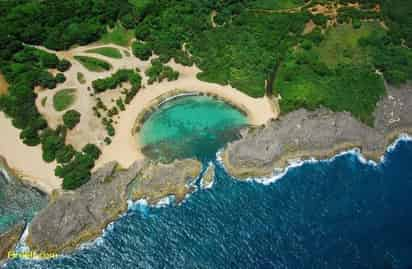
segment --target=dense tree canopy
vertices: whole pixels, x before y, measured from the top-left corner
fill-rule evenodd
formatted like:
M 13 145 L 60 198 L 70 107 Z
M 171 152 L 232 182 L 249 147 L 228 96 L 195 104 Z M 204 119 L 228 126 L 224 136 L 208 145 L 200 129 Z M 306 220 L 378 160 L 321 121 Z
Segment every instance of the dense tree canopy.
M 128 35 L 134 32 L 137 40 L 132 46 L 133 54 L 146 61 L 153 53 L 159 56 L 146 71 L 151 83 L 166 78 L 170 80 L 178 78 L 178 74 L 165 64 L 172 58 L 177 62 L 188 66 L 194 63 L 200 68 L 199 79 L 222 84 L 229 84 L 251 96 L 258 97 L 264 95 L 267 82 L 282 96 L 281 107 L 283 113 L 302 107 L 313 109 L 322 105 L 337 111 L 349 111 L 360 120 L 371 124 L 375 104 L 384 93 L 382 77 L 376 74 L 382 72 L 384 80 L 392 84 L 400 84 L 412 79 L 412 1 L 400 0 L 359 0 L 360 8 L 343 6 L 354 1 L 344 0 L 333 1 L 343 5 L 337 9 L 337 26 L 330 27 L 332 18 L 327 14 L 312 14 L 308 8 L 332 2 L 328 0 L 301 1 L 271 0 L 96 0 L 9 0 L 0 2 L 0 70 L 10 85 L 7 95 L 0 96 L 0 107 L 12 120 L 13 125 L 21 130 L 20 136 L 23 142 L 30 146 L 42 144 L 43 158 L 47 161 L 57 160 L 60 164 L 55 174 L 64 178 L 63 186 L 69 189 L 76 188 L 88 180 L 97 153 L 89 146 L 79 153 L 65 143 L 65 127 L 51 130 L 35 106 L 36 93 L 33 88 L 40 86 L 46 89 L 52 89 L 65 80 L 63 74 L 52 75 L 48 69 L 56 69 L 63 73 L 71 67 L 70 61 L 59 59 L 53 54 L 37 49 L 32 45 L 41 45 L 51 49 L 60 50 L 97 41 L 116 25 L 120 29 L 128 30 Z M 124 99 L 116 100 L 116 105 L 120 110 L 131 101 L 140 87 L 141 77 L 134 71 L 123 71 L 110 77 L 92 83 L 97 93 L 117 86 L 128 79 L 133 87 L 125 93 Z M 72 112 L 66 116 L 65 126 L 72 129 L 81 116 Z M 112 122 L 104 117 L 104 123 L 110 136 L 115 134 Z M 281 9 L 300 7 L 297 12 L 285 13 Z M 316 27 L 307 33 L 307 24 L 311 19 Z M 380 26 L 379 30 L 367 27 L 371 21 Z M 344 27 L 346 32 L 333 32 Z M 103 66 L 103 70 L 108 70 L 111 66 Z M 117 112 L 110 107 L 111 115 Z

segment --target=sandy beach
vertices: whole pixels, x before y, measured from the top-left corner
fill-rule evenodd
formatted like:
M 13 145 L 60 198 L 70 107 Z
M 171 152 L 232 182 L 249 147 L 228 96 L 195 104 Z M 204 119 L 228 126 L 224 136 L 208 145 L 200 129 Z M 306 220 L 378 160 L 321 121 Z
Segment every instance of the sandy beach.
M 45 117 L 50 127 L 55 128 L 62 123 L 62 116 L 65 111 L 57 112 L 53 106 L 53 95 L 60 90 L 70 88 L 76 88 L 76 100 L 71 107 L 82 114 L 81 121 L 74 129 L 68 131 L 66 143 L 71 144 L 79 151 L 86 143 L 94 143 L 101 148 L 102 154 L 95 167 L 95 171 L 106 163 L 115 160 L 123 167 L 127 168 L 136 161 L 144 158 L 139 146 L 137 137 L 133 130 L 137 117 L 155 102 L 159 97 L 177 90 L 191 92 L 208 93 L 228 101 L 246 113 L 250 124 L 258 126 L 265 124 L 271 119 L 278 118 L 279 112 L 277 102 L 266 97 L 258 98 L 253 98 L 229 86 L 224 86 L 217 84 L 204 82 L 197 79 L 196 74 L 201 71 L 195 66 L 188 67 L 175 63 L 173 59 L 167 64 L 180 73 L 179 79 L 175 81 L 165 81 L 148 85 L 144 71 L 151 67 L 150 60 L 142 61 L 132 55 L 130 48 L 125 48 L 111 44 L 109 45 L 92 44 L 87 46 L 77 47 L 68 51 L 53 51 L 40 47 L 36 47 L 54 53 L 60 58 L 64 58 L 72 62 L 72 67 L 65 73 L 66 81 L 53 90 L 36 89 L 37 94 L 36 105 L 40 113 Z M 49 194 L 55 189 L 60 189 L 61 180 L 54 176 L 55 163 L 48 164 L 43 161 L 40 147 L 28 147 L 19 140 L 19 130 L 13 127 L 10 120 L 2 113 L 0 117 L 0 125 L 3 131 L 0 147 L 0 155 L 6 158 L 10 166 L 28 181 Z M 118 98 L 123 87 L 127 87 L 127 83 L 121 87 L 93 96 L 88 89 L 92 87 L 92 81 L 109 76 L 121 68 L 126 69 L 139 69 L 142 77 L 142 88 L 124 111 L 114 118 L 116 134 L 112 139 L 112 144 L 106 145 L 103 140 L 106 136 L 106 131 L 99 118 L 94 115 L 92 108 L 96 103 L 96 97 L 100 97 L 109 107 L 113 105 L 111 100 Z M 88 70 L 72 57 L 76 55 L 91 56 L 109 62 L 113 67 L 110 71 L 94 72 Z M 88 50 L 108 46 L 119 49 L 123 57 L 119 59 L 113 59 L 97 54 L 85 52 Z M 82 84 L 77 80 L 78 73 L 82 73 L 86 82 Z
M 195 67 L 184 67 L 173 62 L 168 64 L 180 72 L 180 76 L 178 80 L 169 82 L 166 81 L 148 86 L 139 92 L 124 112 L 120 112 L 120 118 L 116 127 L 116 135 L 113 139 L 111 144 L 103 148 L 103 153 L 96 166 L 97 168 L 110 161 L 115 160 L 123 167 L 129 167 L 135 160 L 143 158 L 136 135 L 133 130 L 137 116 L 140 114 L 159 97 L 169 92 L 177 90 L 191 92 L 209 93 L 230 101 L 233 104 L 245 111 L 248 115 L 249 123 L 253 125 L 264 125 L 268 120 L 277 118 L 279 113 L 272 101 L 265 97 L 261 98 L 253 98 L 229 86 L 224 86 L 216 84 L 199 81 L 196 77 L 196 73 L 201 71 Z
M 29 147 L 22 142 L 19 138 L 20 130 L 16 129 L 11 123 L 11 120 L 7 118 L 3 112 L 0 112 L 1 139 L 0 140 L 0 155 L 5 158 L 9 167 L 26 182 L 36 187 L 45 192 L 50 194 L 53 190 L 61 188 L 61 179 L 57 178 L 54 174 L 55 163 L 47 163 L 42 160 L 42 151 L 40 146 L 33 147 Z

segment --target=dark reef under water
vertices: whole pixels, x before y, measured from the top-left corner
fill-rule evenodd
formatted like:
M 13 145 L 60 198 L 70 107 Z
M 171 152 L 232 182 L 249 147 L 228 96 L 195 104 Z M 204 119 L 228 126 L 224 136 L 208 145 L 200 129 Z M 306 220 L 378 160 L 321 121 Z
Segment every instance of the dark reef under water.
M 70 255 L 51 260 L 36 261 L 30 260 L 14 260 L 7 263 L 6 269 L 23 268 L 86 268 L 90 269 L 117 268 L 286 268 L 412 268 L 412 168 L 412 142 L 400 141 L 395 148 L 385 155 L 385 161 L 377 165 L 362 163 L 356 154 L 342 154 L 332 160 L 313 163 L 306 163 L 299 167 L 290 169 L 284 177 L 269 185 L 253 182 L 241 182 L 231 178 L 217 162 L 215 183 L 212 188 L 195 192 L 183 204 L 161 207 L 149 207 L 143 203 L 133 204 L 125 215 L 108 227 L 103 236 L 90 245 Z

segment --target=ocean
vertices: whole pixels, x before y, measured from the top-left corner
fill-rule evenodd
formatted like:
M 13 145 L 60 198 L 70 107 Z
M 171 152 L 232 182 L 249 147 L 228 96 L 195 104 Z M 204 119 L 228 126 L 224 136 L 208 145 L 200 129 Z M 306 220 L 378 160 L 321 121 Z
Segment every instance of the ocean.
M 388 150 L 381 163 L 375 164 L 366 162 L 354 152 L 339 155 L 329 161 L 307 162 L 290 169 L 279 179 L 269 184 L 263 184 L 253 180 L 239 181 L 230 177 L 217 159 L 215 181 L 211 188 L 197 190 L 178 206 L 174 203 L 153 207 L 142 202 L 133 203 L 127 212 L 105 230 L 103 236 L 69 255 L 50 260 L 14 260 L 5 265 L 6 269 L 29 268 L 71 269 L 84 268 L 90 269 L 119 268 L 321 268 L 403 268 L 412 268 L 412 142 L 402 140 Z

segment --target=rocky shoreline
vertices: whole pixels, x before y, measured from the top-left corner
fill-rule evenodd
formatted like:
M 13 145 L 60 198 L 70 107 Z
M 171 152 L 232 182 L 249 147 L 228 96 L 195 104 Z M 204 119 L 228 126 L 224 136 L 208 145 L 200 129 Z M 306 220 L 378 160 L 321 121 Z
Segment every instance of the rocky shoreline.
M 363 154 L 368 158 L 378 160 L 392 141 L 401 133 L 412 133 L 412 85 L 406 85 L 398 89 L 388 86 L 388 95 L 379 102 L 375 114 L 375 124 L 373 128 L 361 123 L 345 112 L 336 113 L 323 108 L 315 111 L 300 110 L 290 113 L 270 122 L 264 127 L 250 128 L 242 131 L 242 138 L 229 144 L 222 154 L 223 163 L 230 174 L 240 179 L 273 175 L 274 168 L 285 168 L 291 159 L 321 158 L 331 157 L 341 151 L 356 147 L 361 149 Z M 185 159 L 166 164 L 145 160 L 137 161 L 125 171 L 115 162 L 108 163 L 93 173 L 91 180 L 76 191 L 57 194 L 52 197 L 48 206 L 37 214 L 30 226 L 26 243 L 32 251 L 45 252 L 66 253 L 72 251 L 82 243 L 100 236 L 104 228 L 127 210 L 127 201 L 144 199 L 153 205 L 166 196 L 174 195 L 178 203 L 195 189 L 192 184 L 201 172 L 201 163 L 191 159 Z M 201 184 L 203 188 L 212 184 L 214 176 L 214 168 L 212 164 L 204 173 Z M 5 235 L 13 238 L 8 249 L 12 248 L 20 236 L 16 237 L 16 230 L 21 234 L 22 230 L 17 229 Z
M 145 199 L 150 203 L 155 203 L 165 196 L 174 195 L 177 201 L 184 199 L 185 195 L 193 190 L 189 185 L 199 174 L 201 170 L 200 162 L 193 160 L 187 159 L 185 160 L 177 160 L 171 164 L 154 163 L 149 161 L 137 161 L 127 170 L 121 170 L 116 162 L 108 163 L 93 174 L 90 181 L 75 191 L 61 194 L 34 218 L 30 226 L 26 243 L 31 250 L 39 252 L 66 253 L 72 251 L 85 241 L 91 240 L 101 235 L 103 229 L 111 222 L 118 218 L 120 214 L 127 210 L 127 200 L 134 200 Z
M 336 113 L 324 108 L 313 111 L 302 109 L 283 116 L 276 120 L 269 123 L 266 127 L 251 129 L 239 140 L 229 144 L 222 155 L 223 163 L 230 174 L 240 179 L 244 179 L 252 177 L 260 177 L 271 176 L 276 168 L 284 169 L 290 160 L 314 158 L 321 159 L 331 157 L 344 150 L 355 148 L 360 148 L 366 158 L 377 160 L 385 153 L 387 146 L 395 140 L 400 133 L 412 134 L 412 84 L 408 84 L 398 88 L 387 86 L 387 95 L 376 106 L 374 128 L 370 127 L 356 120 L 348 112 L 340 112 Z

